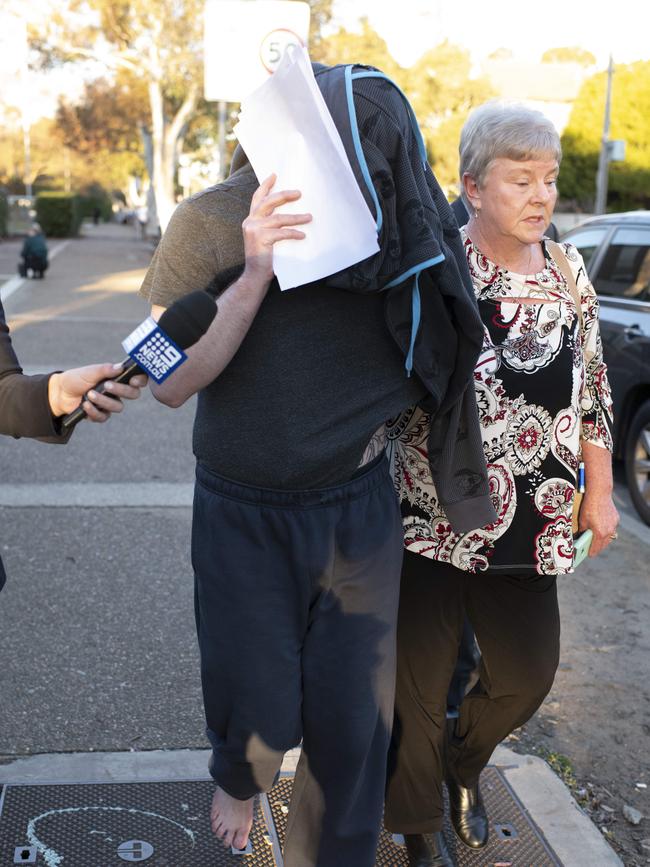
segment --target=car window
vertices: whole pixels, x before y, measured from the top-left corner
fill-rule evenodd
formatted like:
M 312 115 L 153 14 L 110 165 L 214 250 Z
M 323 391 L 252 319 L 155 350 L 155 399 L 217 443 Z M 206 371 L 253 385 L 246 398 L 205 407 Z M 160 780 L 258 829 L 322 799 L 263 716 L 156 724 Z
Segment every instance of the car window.
M 594 226 L 576 230 L 575 232 L 570 234 L 564 239 L 576 247 L 581 255 L 588 271 L 595 252 L 605 237 L 609 230 L 608 226 Z
M 599 268 L 594 285 L 598 294 L 623 297 L 637 300 L 650 301 L 650 229 L 639 227 L 618 228 L 614 234 Z

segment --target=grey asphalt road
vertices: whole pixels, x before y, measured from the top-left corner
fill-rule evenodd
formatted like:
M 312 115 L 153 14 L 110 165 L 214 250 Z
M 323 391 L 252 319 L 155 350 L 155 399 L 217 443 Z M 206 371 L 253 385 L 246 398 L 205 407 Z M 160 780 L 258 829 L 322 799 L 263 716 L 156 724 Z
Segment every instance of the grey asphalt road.
M 205 747 L 198 664 L 194 633 L 191 565 L 189 559 L 193 460 L 191 452 L 192 403 L 175 412 L 161 406 L 148 394 L 105 425 L 81 424 L 65 447 L 0 438 L 0 548 L 10 579 L 0 598 L 0 759 L 43 752 Z M 145 317 L 149 307 L 136 293 L 151 255 L 151 246 L 137 239 L 131 227 L 87 226 L 81 239 L 69 241 L 56 257 L 45 281 L 26 281 L 5 302 L 17 350 L 27 372 L 122 358 L 121 340 Z M 636 519 L 623 486 L 617 485 L 617 499 L 624 515 L 631 557 L 638 557 L 638 540 L 650 541 L 650 530 Z M 0 281 L 17 253 L 0 243 Z M 637 561 L 616 560 L 608 557 L 610 568 L 639 570 Z
M 159 405 L 148 392 L 103 426 L 82 422 L 66 447 L 0 437 L 0 549 L 10 579 L 0 598 L 0 757 L 74 750 L 118 750 L 205 746 L 197 655 L 194 636 L 192 574 L 189 560 L 191 488 L 194 466 L 191 450 L 193 402 L 175 412 Z M 131 227 L 85 226 L 83 238 L 69 241 L 53 260 L 45 281 L 26 281 L 4 302 L 17 352 L 27 373 L 95 362 L 122 360 L 121 340 L 148 314 L 148 304 L 136 294 L 153 249 L 136 238 Z M 8 275 L 16 244 L 0 245 L 0 274 Z

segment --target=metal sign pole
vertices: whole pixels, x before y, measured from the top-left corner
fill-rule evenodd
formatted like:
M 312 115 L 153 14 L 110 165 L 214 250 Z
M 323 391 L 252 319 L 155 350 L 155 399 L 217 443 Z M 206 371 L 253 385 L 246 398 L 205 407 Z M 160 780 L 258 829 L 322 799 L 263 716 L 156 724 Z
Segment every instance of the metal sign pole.
M 612 84 L 614 69 L 613 59 L 611 53 L 609 59 L 607 86 L 604 120 L 596 187 L 596 198 L 594 211 L 596 215 L 605 213 L 606 209 L 608 182 L 609 152 L 609 143 L 611 100 Z
M 226 176 L 226 133 L 227 111 L 227 102 L 224 100 L 219 100 L 218 105 L 219 131 L 218 129 L 219 153 L 219 172 L 222 181 Z

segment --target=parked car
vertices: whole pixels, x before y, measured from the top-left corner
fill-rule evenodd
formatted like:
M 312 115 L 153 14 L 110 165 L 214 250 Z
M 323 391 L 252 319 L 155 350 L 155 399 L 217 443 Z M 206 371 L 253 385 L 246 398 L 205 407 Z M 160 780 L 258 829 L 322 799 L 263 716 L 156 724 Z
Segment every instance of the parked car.
M 599 297 L 602 341 L 613 395 L 615 419 L 614 440 L 616 457 L 623 460 L 630 495 L 641 518 L 650 526 L 650 210 L 595 217 L 566 233 L 562 239 L 575 245 L 582 255 L 589 275 Z
M 136 211 L 133 209 L 121 208 L 114 213 L 114 219 L 116 223 L 123 224 L 130 224 L 134 223 L 135 219 Z

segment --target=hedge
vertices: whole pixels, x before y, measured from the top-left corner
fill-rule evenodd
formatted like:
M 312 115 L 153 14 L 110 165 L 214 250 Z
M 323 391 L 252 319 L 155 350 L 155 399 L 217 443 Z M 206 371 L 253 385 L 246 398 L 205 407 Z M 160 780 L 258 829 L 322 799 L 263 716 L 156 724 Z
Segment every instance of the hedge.
M 61 237 L 77 236 L 83 217 L 81 197 L 65 193 L 58 193 L 52 192 L 39 194 L 36 199 L 36 209 L 37 219 L 46 236 Z
M 82 214 L 82 218 L 93 218 L 96 209 L 99 211 L 100 217 L 104 222 L 108 222 L 112 217 L 112 202 L 110 197 L 102 187 L 94 186 L 86 190 L 79 196 Z

